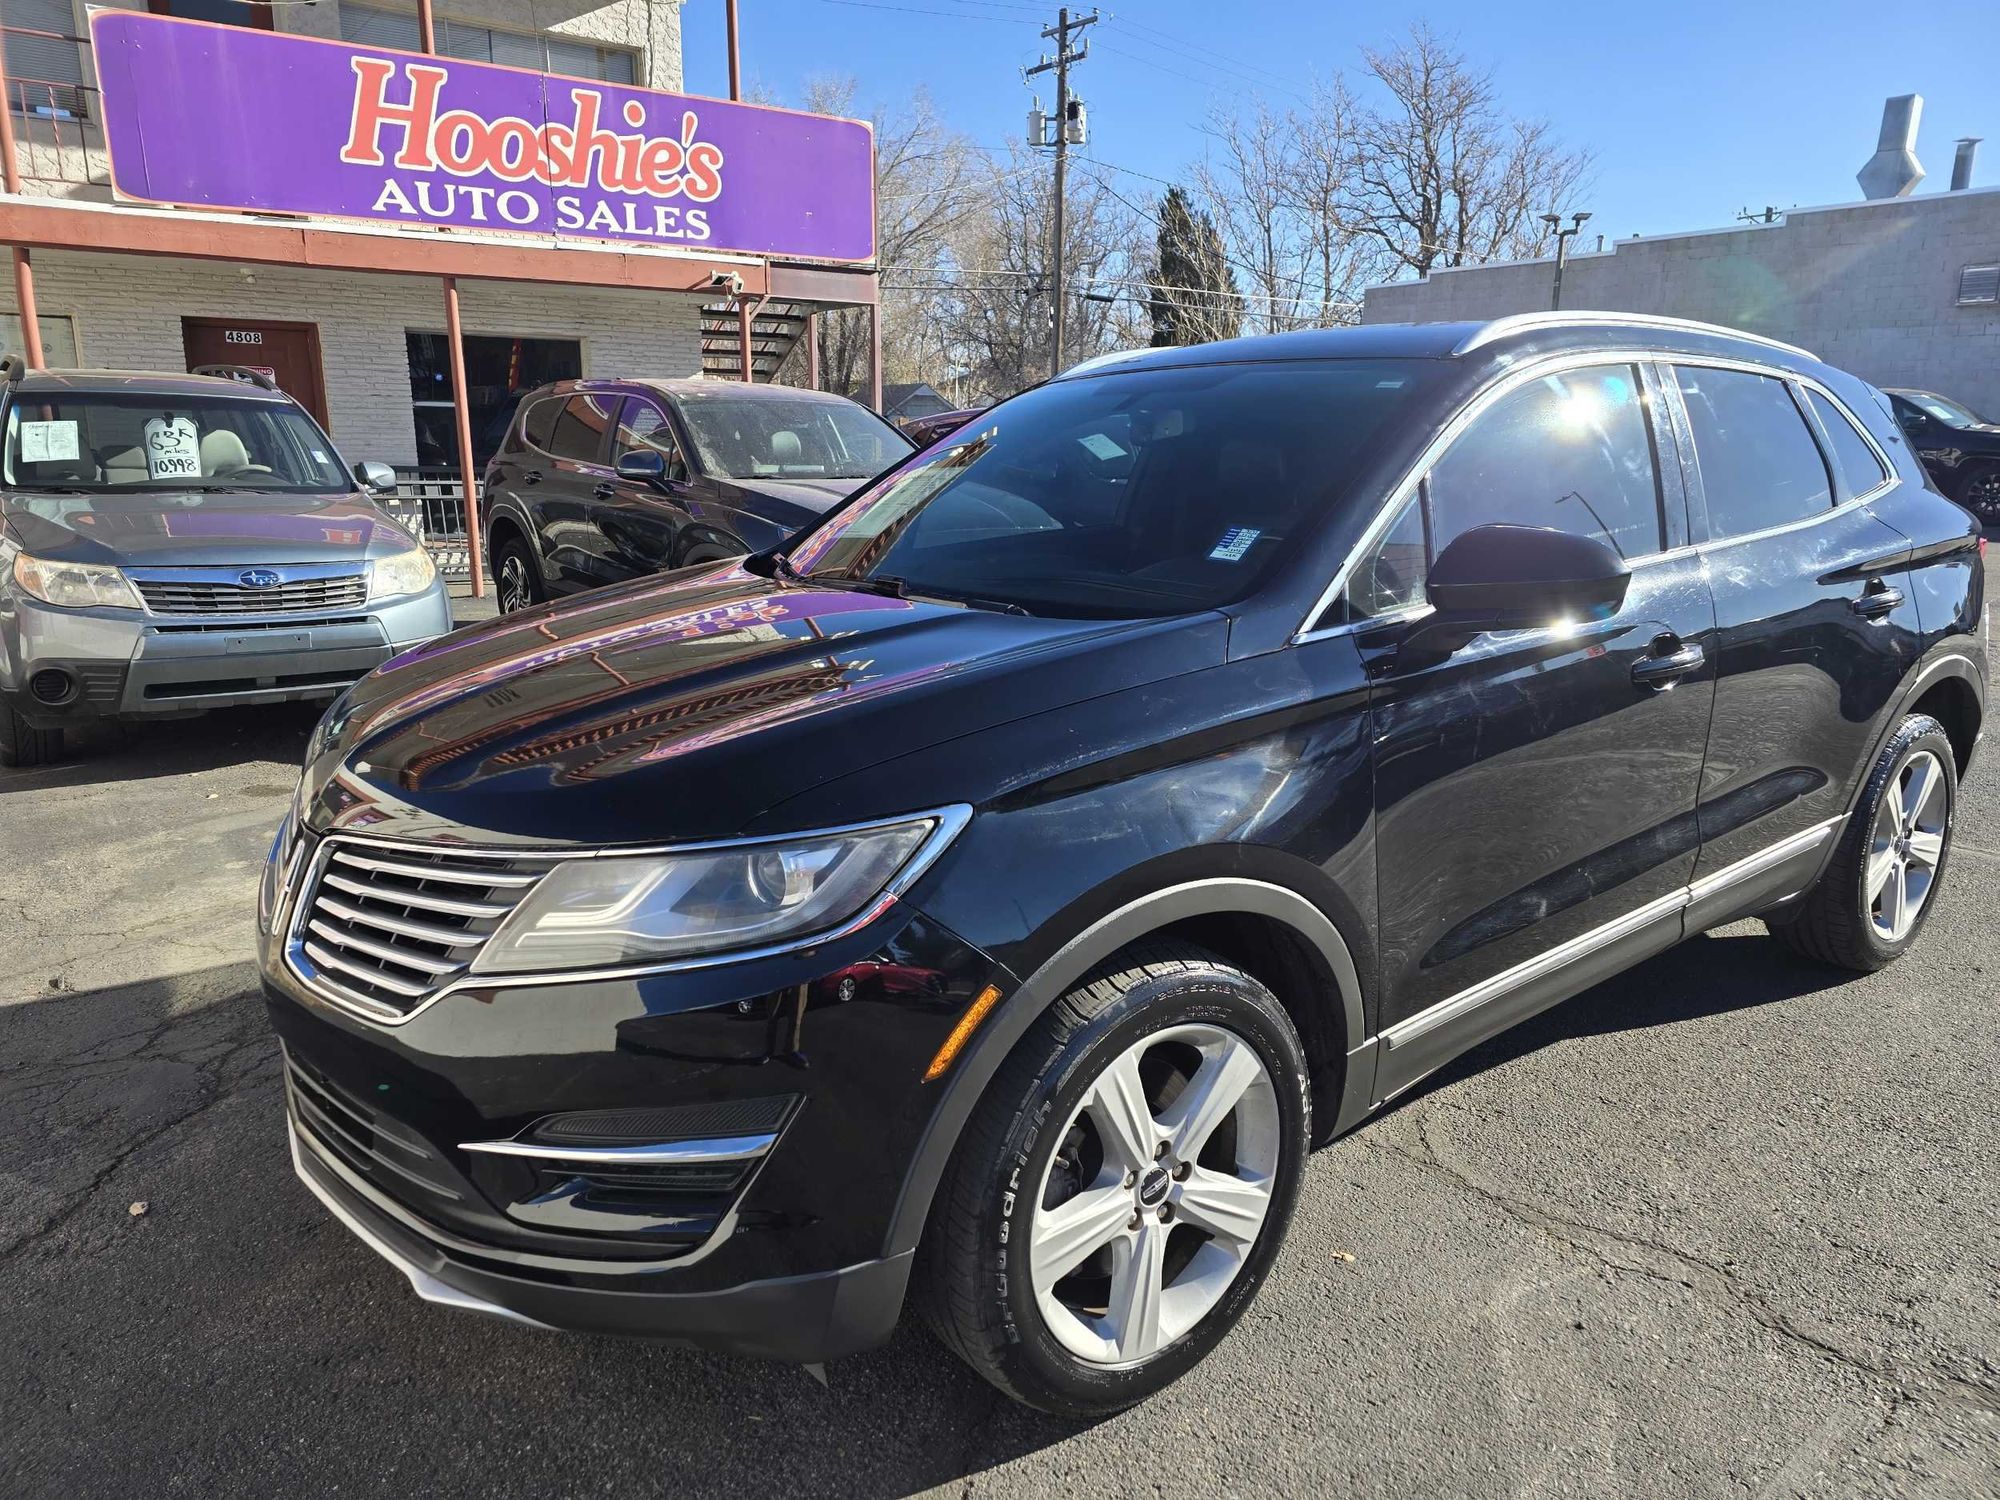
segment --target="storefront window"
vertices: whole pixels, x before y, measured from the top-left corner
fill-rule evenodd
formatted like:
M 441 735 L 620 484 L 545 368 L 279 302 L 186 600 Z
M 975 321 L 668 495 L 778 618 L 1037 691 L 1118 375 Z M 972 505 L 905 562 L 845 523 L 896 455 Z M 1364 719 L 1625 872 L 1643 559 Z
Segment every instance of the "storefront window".
M 441 55 L 630 85 L 636 82 L 636 53 L 628 49 L 470 24 L 444 17 L 437 22 L 437 47 Z M 423 51 L 417 20 L 413 14 L 345 3 L 339 8 L 342 39 L 359 44 L 410 51 Z
M 271 6 L 254 0 L 149 0 L 149 8 L 153 14 L 168 15 L 179 18 L 222 24 L 240 25 L 267 30 L 273 29 Z
M 499 447 L 523 393 L 554 380 L 578 378 L 581 374 L 581 343 L 575 340 L 468 335 L 464 341 L 469 390 L 468 402 L 476 464 L 482 468 Z M 449 350 L 443 333 L 411 331 L 406 335 L 419 466 L 426 468 L 458 468 Z

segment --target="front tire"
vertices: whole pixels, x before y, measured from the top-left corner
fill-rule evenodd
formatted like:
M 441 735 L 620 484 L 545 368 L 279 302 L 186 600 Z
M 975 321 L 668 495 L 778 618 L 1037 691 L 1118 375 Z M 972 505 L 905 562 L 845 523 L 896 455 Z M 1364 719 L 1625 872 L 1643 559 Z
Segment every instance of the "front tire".
M 524 541 L 517 536 L 508 536 L 497 550 L 494 562 L 498 610 L 503 614 L 518 612 L 543 601 L 545 597 L 535 559 Z
M 1268 1274 L 1291 1218 L 1311 1136 L 1308 1070 L 1297 1032 L 1279 1001 L 1257 980 L 1190 944 L 1153 943 L 1128 951 L 1063 998 L 1031 1028 L 996 1076 L 968 1124 L 934 1209 L 924 1246 L 926 1314 L 941 1339 L 990 1382 L 1017 1399 L 1066 1418 L 1098 1417 L 1143 1401 L 1197 1364 L 1239 1320 Z
M 1878 759 L 1829 867 L 1793 911 L 1770 922 L 1771 931 L 1794 950 L 1825 963 L 1862 972 L 1878 971 L 1914 945 L 1933 906 L 1947 864 L 1956 803 L 1957 782 L 1953 747 L 1943 727 L 1928 715 L 1914 714 L 1902 720 Z
M 40 728 L 28 723 L 10 704 L 0 701 L 0 767 L 27 768 L 51 763 L 61 758 L 64 746 L 64 730 L 60 727 Z

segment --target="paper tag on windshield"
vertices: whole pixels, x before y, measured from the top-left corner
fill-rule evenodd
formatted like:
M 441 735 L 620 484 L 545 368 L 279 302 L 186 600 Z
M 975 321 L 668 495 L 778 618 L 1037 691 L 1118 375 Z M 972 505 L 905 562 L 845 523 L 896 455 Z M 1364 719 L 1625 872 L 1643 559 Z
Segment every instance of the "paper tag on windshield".
M 1208 555 L 1211 560 L 1234 562 L 1240 561 L 1261 534 L 1261 530 L 1253 528 L 1233 527 L 1225 531 L 1221 539 Z
M 21 424 L 20 445 L 20 460 L 33 463 L 76 460 L 79 456 L 78 422 L 74 420 L 50 420 L 46 421 L 26 421 Z
M 151 418 L 144 425 L 144 437 L 150 477 L 156 480 L 199 477 L 201 473 L 198 432 L 191 418 L 184 415 Z

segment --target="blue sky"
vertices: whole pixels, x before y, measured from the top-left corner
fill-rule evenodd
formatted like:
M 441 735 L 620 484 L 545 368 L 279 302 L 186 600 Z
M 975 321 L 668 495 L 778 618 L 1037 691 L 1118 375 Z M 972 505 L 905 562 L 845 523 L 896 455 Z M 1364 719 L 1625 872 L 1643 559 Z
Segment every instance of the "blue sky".
M 1420 6 L 1232 0 L 1144 0 L 1104 10 L 1088 60 L 1072 75 L 1091 112 L 1091 157 L 1165 179 L 1204 149 L 1199 126 L 1213 104 L 1264 93 L 1277 106 L 1333 68 L 1357 70 L 1361 46 L 1390 40 L 1422 18 L 1493 73 L 1503 102 L 1516 113 L 1547 118 L 1565 140 L 1595 153 L 1593 182 L 1571 207 L 1592 210 L 1591 230 L 1615 237 L 1726 225 L 1740 208 L 1808 206 L 1858 198 L 1854 175 L 1874 147 L 1884 97 L 1914 90 L 1926 98 L 1918 154 L 1929 174 L 1919 192 L 1945 188 L 1958 135 L 1988 135 L 1976 185 L 2000 184 L 2000 28 L 1992 0 L 1940 0 L 1897 7 L 1851 0 L 1630 3 L 1511 4 L 1450 0 Z M 926 81 L 947 117 L 987 147 L 1019 138 L 1031 95 L 1018 70 L 1036 60 L 1057 6 L 1006 0 L 739 0 L 746 77 L 791 102 L 814 74 L 856 75 L 864 105 L 900 98 Z M 687 0 L 684 11 L 687 90 L 723 96 L 727 91 L 722 0 Z M 1158 186 L 1129 176 L 1121 188 L 1142 203 Z

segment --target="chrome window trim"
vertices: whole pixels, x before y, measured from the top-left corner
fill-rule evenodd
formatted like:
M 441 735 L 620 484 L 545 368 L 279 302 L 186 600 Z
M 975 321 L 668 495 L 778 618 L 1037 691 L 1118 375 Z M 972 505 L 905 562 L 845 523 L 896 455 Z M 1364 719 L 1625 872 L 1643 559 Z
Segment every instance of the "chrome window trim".
M 1392 488 L 1388 499 L 1354 545 L 1291 637 L 1292 644 L 1304 644 L 1368 625 L 1403 617 L 1412 611 L 1399 611 L 1369 621 L 1345 621 L 1316 629 L 1312 626 L 1340 596 L 1356 566 L 1390 529 L 1415 490 L 1457 438 L 1499 400 L 1532 381 L 1569 370 L 1604 365 L 1637 366 L 1658 360 L 1658 351 L 1622 348 L 1556 353 L 1505 371 L 1467 400 L 1444 424 Z M 1681 549 L 1670 549 L 1629 560 L 1633 563 L 1647 563 Z M 1656 465 L 1664 464 L 1657 432 L 1654 441 Z M 1664 485 L 1664 475 L 1656 468 L 1656 482 Z M 1649 421 L 1657 423 L 1657 414 L 1649 413 Z
M 1470 398 L 1446 423 L 1394 486 L 1387 501 L 1353 547 L 1292 636 L 1292 644 L 1303 644 L 1351 632 L 1360 627 L 1408 617 L 1416 607 L 1364 621 L 1345 621 L 1316 629 L 1311 627 L 1340 595 L 1357 564 L 1390 528 L 1414 490 L 1456 438 L 1499 399 L 1535 378 L 1598 364 L 1652 364 L 1660 369 L 1662 386 L 1669 400 L 1680 401 L 1679 391 L 1670 378 L 1673 365 L 1693 365 L 1742 370 L 1819 392 L 1853 421 L 1852 408 L 1818 378 L 1778 365 L 1737 357 L 1624 348 L 1554 354 L 1507 371 Z M 1782 534 L 1876 499 L 1901 481 L 1895 467 L 1863 422 L 1852 422 L 1884 467 L 1887 478 L 1870 490 L 1848 498 L 1822 512 L 1758 531 L 1718 539 L 1711 537 L 1630 560 L 1633 565 Z M 1826 449 L 1808 411 L 1800 415 L 1826 461 Z M 1756 341 L 1814 359 L 1809 353 L 1769 340 Z M 1699 453 L 1692 455 L 1695 474 L 1700 475 Z M 1656 454 L 1656 461 L 1664 465 L 1664 454 Z
M 1822 843 L 1847 819 L 1844 813 L 1803 829 L 1719 870 L 1522 961 L 1452 995 L 1381 1031 L 1381 1040 L 1390 1051 L 1406 1045 L 1446 1023 L 1639 930 L 1655 921 L 1686 909 Z
M 646 977 L 753 961 L 807 951 L 852 935 L 879 919 L 929 868 L 970 822 L 973 809 L 965 803 L 828 828 L 690 843 L 572 849 L 462 845 L 453 842 L 386 839 L 337 832 L 320 836 L 310 865 L 291 897 L 285 920 L 283 958 L 289 973 L 316 998 L 379 1026 L 396 1027 L 410 1022 L 447 996 L 468 989 L 495 991 Z M 400 849 L 469 858 L 565 860 L 696 853 L 836 836 L 920 821 L 935 818 L 936 826 L 873 900 L 840 926 L 779 943 L 690 955 L 664 961 L 578 969 L 461 975 L 400 1013 L 346 989 L 309 962 L 305 924 L 313 905 L 306 894 L 315 890 L 334 845 Z

